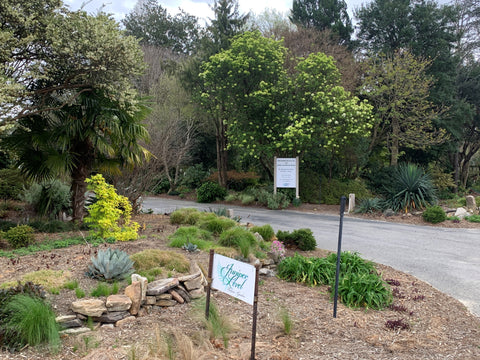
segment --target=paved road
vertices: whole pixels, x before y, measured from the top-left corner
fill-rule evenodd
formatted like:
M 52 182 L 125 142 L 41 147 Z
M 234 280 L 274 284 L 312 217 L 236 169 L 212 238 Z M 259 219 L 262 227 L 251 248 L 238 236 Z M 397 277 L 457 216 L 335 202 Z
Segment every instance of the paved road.
M 401 271 L 411 274 L 459 300 L 474 314 L 480 317 L 480 229 L 457 229 L 417 226 L 366 220 L 344 216 L 342 251 L 358 251 L 364 258 L 393 267 Z M 308 228 L 312 229 L 319 248 L 336 251 L 337 247 L 339 227 L 339 215 L 314 214 L 291 211 L 274 211 L 263 209 L 228 206 L 243 220 L 259 225 L 270 223 L 275 230 L 289 230 L 301 228 Z M 225 206 L 214 204 L 200 204 L 192 202 L 159 198 L 144 198 L 143 209 L 151 209 L 156 213 L 169 213 L 178 208 L 193 207 L 206 210 Z

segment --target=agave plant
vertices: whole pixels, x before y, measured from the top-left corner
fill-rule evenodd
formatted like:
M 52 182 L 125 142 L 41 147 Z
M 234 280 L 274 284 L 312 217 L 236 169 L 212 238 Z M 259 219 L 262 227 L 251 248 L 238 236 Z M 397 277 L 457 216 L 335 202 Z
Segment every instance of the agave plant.
M 134 263 L 130 258 L 126 252 L 117 249 L 113 250 L 110 247 L 105 250 L 100 250 L 96 257 L 91 257 L 91 263 L 88 268 L 87 275 L 95 279 L 110 282 L 123 279 L 128 276 L 133 272 L 133 265 Z
M 397 169 L 393 173 L 391 186 L 386 188 L 386 194 L 385 205 L 395 211 L 402 211 L 408 212 L 417 209 L 421 209 L 434 204 L 437 200 L 436 193 L 432 180 L 428 174 L 420 167 L 414 164 L 407 163 L 403 163 L 398 165 Z

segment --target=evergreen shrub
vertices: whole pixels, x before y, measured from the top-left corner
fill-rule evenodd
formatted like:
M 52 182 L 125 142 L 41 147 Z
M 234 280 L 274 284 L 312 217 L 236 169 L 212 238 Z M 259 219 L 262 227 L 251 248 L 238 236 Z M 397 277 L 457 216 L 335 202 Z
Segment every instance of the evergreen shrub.
M 425 211 L 423 212 L 422 216 L 424 220 L 433 224 L 440 223 L 446 220 L 447 218 L 445 211 L 439 206 L 434 206 L 430 207 L 427 207 Z
M 197 201 L 201 203 L 209 203 L 213 202 L 217 199 L 223 200 L 227 194 L 226 190 L 218 184 L 213 182 L 206 182 L 200 186 L 197 190 Z

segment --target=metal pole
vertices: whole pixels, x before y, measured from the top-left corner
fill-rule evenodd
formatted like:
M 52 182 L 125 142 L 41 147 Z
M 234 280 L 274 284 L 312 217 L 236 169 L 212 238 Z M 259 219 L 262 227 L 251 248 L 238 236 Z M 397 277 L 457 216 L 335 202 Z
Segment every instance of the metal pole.
M 205 317 L 208 321 L 209 316 L 210 298 L 211 287 L 212 281 L 213 268 L 214 250 L 210 248 L 209 259 L 209 263 L 208 274 L 207 283 L 206 298 L 206 302 Z
M 342 237 L 343 221 L 344 214 L 346 201 L 346 197 L 342 195 L 341 199 L 340 208 L 340 222 L 339 226 L 338 247 L 337 251 L 336 274 L 335 285 L 334 302 L 334 306 L 333 317 L 336 318 L 337 314 L 338 289 L 339 277 L 340 270 L 341 248 Z
M 252 335 L 251 352 L 251 356 L 250 360 L 255 360 L 255 352 L 256 334 L 257 316 L 258 296 L 258 292 L 259 270 L 259 266 L 256 266 L 255 284 L 254 293 L 253 313 L 252 330 Z

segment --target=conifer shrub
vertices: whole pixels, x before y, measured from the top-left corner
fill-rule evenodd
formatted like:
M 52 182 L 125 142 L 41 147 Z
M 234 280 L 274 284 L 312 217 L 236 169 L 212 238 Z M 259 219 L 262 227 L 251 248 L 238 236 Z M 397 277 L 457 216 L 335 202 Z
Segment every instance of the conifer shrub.
M 35 239 L 34 238 L 34 229 L 27 225 L 20 225 L 9 229 L 3 233 L 2 237 L 14 248 L 16 249 L 27 246 L 34 243 Z
M 210 203 L 215 201 L 218 199 L 223 200 L 227 194 L 227 190 L 218 184 L 210 181 L 206 182 L 199 187 L 196 192 L 197 194 L 197 201 L 200 203 Z
M 423 219 L 428 222 L 433 223 L 433 224 L 440 223 L 446 220 L 447 218 L 445 211 L 439 206 L 433 206 L 431 207 L 427 207 L 425 211 L 422 214 Z

